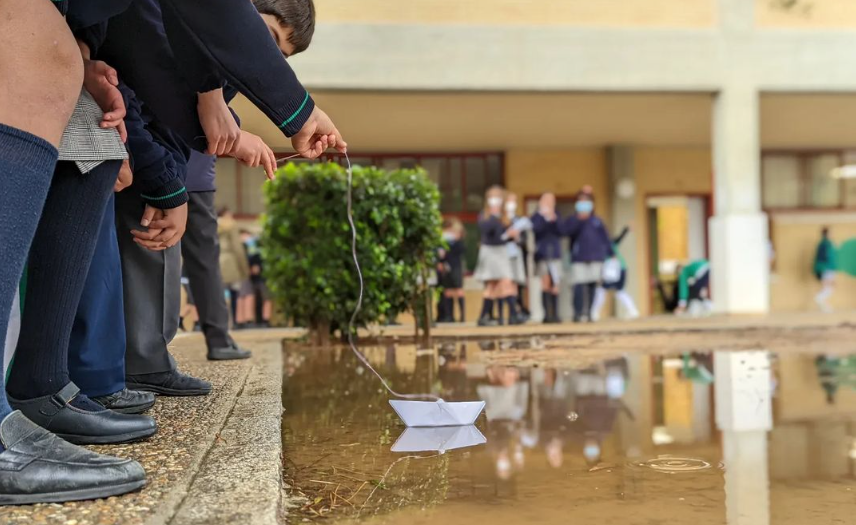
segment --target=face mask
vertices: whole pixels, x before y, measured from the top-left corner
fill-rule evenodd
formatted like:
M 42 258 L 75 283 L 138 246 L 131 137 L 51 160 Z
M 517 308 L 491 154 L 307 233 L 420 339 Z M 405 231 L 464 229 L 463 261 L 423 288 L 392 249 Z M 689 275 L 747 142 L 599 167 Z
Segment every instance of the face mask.
M 503 199 L 500 197 L 490 197 L 492 198 L 488 198 L 487 202 L 489 207 L 492 208 L 497 208 L 502 206 Z
M 516 214 L 517 207 L 517 203 L 515 202 L 508 202 L 505 206 L 506 213 L 511 217 L 515 216 Z
M 442 237 L 444 241 L 449 242 L 456 240 L 456 236 L 455 233 L 451 232 L 443 232 Z
M 578 201 L 575 205 L 575 210 L 579 213 L 591 213 L 594 207 L 594 203 L 592 201 L 588 201 L 582 200 L 584 201 Z
M 611 371 L 607 373 L 605 384 L 607 396 L 612 399 L 619 399 L 624 395 L 625 387 L 624 376 L 619 372 Z
M 588 444 L 584 446 L 583 455 L 588 462 L 593 462 L 598 460 L 600 456 L 600 449 L 599 445 L 595 444 Z

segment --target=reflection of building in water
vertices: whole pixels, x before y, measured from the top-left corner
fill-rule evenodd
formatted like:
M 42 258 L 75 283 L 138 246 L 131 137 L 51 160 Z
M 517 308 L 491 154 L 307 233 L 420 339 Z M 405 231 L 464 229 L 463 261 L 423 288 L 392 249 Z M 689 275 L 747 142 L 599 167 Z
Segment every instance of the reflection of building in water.
M 772 397 L 770 361 L 768 352 L 719 352 L 715 354 L 716 390 L 716 423 L 722 434 L 722 445 L 725 468 L 726 513 L 728 525 L 766 525 L 770 523 L 767 436 L 772 427 Z
M 689 355 L 679 358 L 656 358 L 655 370 L 657 375 L 655 391 L 658 407 L 654 437 L 655 444 L 709 442 L 713 436 L 712 389 L 710 383 L 709 359 L 701 355 Z
M 854 444 L 856 440 L 856 390 L 854 390 L 853 369 L 856 359 L 845 356 L 780 355 L 776 364 L 778 381 L 777 396 L 774 403 L 777 421 L 770 438 L 771 475 L 774 479 L 787 480 L 810 479 L 835 479 L 852 476 L 854 472 Z

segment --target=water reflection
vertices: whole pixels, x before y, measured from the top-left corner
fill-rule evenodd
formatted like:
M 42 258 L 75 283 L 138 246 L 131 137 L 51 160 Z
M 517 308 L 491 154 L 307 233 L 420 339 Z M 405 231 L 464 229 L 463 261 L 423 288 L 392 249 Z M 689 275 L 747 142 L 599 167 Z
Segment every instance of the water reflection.
M 570 366 L 553 368 L 503 366 L 487 356 L 502 352 L 502 343 L 446 345 L 426 353 L 409 346 L 368 348 L 365 352 L 399 390 L 436 393 L 447 400 L 484 400 L 486 411 L 475 427 L 455 429 L 405 429 L 388 407 L 386 394 L 347 351 L 287 350 L 284 435 L 287 460 L 286 481 L 308 496 L 301 517 L 333 514 L 341 518 L 384 523 L 460 523 L 475 519 L 501 523 L 563 523 L 572 515 L 583 522 L 609 520 L 630 524 L 650 522 L 757 525 L 850 521 L 856 452 L 856 360 L 844 356 L 772 355 L 766 352 L 689 353 L 670 356 L 632 354 L 608 359 L 579 355 Z

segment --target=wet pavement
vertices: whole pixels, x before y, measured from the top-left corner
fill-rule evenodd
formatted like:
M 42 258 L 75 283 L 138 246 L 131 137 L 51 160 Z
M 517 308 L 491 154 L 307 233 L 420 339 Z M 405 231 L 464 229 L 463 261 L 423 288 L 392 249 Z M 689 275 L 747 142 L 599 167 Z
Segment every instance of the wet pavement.
M 365 347 L 365 354 L 398 391 L 440 394 L 446 400 L 484 400 L 487 408 L 473 429 L 404 429 L 376 378 L 345 349 L 318 350 L 285 343 L 283 436 L 287 493 L 294 505 L 287 519 L 293 523 L 312 521 L 426 525 L 564 523 L 784 525 L 855 523 L 856 485 L 856 354 L 805 352 L 792 348 L 775 352 L 740 346 L 738 350 L 679 352 L 671 349 L 637 351 L 618 346 L 599 351 L 562 347 L 569 341 L 531 339 L 446 344 L 424 352 L 411 345 Z

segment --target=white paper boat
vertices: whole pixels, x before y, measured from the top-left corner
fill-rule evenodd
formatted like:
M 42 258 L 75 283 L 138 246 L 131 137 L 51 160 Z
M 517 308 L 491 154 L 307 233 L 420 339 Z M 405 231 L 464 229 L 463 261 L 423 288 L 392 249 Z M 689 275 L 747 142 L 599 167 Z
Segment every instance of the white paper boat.
M 478 429 L 472 425 L 467 426 L 424 428 L 406 428 L 390 450 L 396 453 L 406 453 L 436 451 L 442 453 L 451 450 L 480 445 L 486 443 L 486 439 Z
M 390 404 L 395 411 L 408 427 L 436 427 L 473 425 L 485 406 L 483 401 L 474 402 L 414 401 L 390 400 Z

